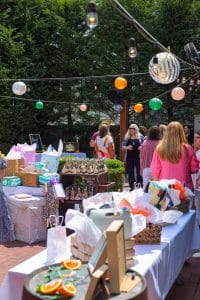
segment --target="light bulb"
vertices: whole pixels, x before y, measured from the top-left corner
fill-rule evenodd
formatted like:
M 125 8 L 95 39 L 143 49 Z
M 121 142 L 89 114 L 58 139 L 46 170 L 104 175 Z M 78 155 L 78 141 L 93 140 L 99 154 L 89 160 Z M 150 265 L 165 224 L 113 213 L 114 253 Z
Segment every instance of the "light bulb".
M 130 38 L 129 41 L 129 45 L 128 54 L 130 58 L 135 58 L 137 56 L 137 52 L 136 43 L 134 38 Z
M 87 17 L 86 21 L 87 25 L 90 29 L 94 29 L 98 24 L 98 16 L 96 12 L 96 8 L 94 3 L 93 2 L 89 2 L 91 3 L 88 3 L 87 12 Z

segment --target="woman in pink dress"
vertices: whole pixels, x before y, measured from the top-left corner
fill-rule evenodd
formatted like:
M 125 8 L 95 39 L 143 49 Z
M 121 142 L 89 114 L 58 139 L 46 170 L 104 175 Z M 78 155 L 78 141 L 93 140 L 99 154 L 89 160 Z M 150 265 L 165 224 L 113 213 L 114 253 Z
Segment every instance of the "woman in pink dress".
M 154 152 L 153 157 L 151 164 L 151 168 L 153 180 L 170 179 L 176 179 L 189 188 L 193 190 L 193 185 L 192 181 L 191 174 L 198 172 L 199 167 L 199 163 L 196 157 L 195 153 L 193 149 L 187 142 L 183 127 L 179 122 L 174 122 L 168 123 L 167 129 L 163 138 L 156 148 Z

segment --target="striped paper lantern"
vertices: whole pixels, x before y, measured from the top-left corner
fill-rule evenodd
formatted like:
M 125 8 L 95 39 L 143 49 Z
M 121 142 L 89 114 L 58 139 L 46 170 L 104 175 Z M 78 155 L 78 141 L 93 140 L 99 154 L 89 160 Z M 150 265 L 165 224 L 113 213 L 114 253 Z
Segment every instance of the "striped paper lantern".
M 169 84 L 173 82 L 178 78 L 180 71 L 180 64 L 178 60 L 172 53 L 166 52 L 162 52 L 157 54 L 153 57 L 149 63 L 149 72 L 152 79 L 161 84 Z M 155 58 L 157 58 L 157 63 L 155 63 Z

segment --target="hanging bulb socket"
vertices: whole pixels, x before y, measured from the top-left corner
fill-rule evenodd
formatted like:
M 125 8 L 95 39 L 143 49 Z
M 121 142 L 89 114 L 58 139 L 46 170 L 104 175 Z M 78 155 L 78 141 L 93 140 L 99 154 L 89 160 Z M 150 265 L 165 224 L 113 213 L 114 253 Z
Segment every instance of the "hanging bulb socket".
M 128 52 L 128 54 L 130 58 L 134 58 L 138 55 L 137 54 L 136 42 L 134 38 L 130 38 L 128 42 L 129 47 Z
M 87 8 L 87 20 L 86 18 L 87 25 L 90 29 L 94 29 L 98 24 L 98 16 L 96 12 L 96 7 L 95 3 L 91 2 L 89 2 Z
M 154 65 L 158 65 L 158 57 L 154 56 L 153 59 L 153 63 Z

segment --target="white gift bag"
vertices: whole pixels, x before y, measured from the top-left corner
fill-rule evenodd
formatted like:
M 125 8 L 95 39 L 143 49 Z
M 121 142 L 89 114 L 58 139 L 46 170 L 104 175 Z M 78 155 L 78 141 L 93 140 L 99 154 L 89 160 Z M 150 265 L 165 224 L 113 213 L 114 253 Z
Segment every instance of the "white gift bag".
M 64 218 L 65 217 L 61 216 L 50 215 L 49 217 L 49 221 L 50 227 L 48 230 L 47 235 L 47 261 L 48 263 L 52 263 L 59 262 L 69 257 L 68 252 L 69 254 L 67 247 L 66 230 L 65 226 L 62 226 L 63 220 L 64 222 Z

